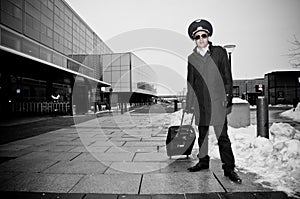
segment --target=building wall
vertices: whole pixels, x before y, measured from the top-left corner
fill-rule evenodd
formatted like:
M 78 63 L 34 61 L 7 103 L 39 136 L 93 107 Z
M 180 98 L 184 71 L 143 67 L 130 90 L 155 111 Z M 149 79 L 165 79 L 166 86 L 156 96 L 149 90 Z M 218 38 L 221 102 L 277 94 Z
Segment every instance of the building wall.
M 244 96 L 250 101 L 253 99 L 249 99 L 253 96 L 255 97 L 256 90 L 255 86 L 260 84 L 264 85 L 264 95 L 268 100 L 269 104 L 293 104 L 294 99 L 300 98 L 300 71 L 277 71 L 266 74 L 264 78 L 255 79 L 237 80 L 233 80 L 234 91 L 234 95 L 238 97 L 242 97 L 243 93 L 245 95 L 247 90 L 247 96 Z
M 300 71 L 276 71 L 278 72 L 274 72 L 266 74 L 265 77 L 269 84 L 268 87 L 268 99 L 270 104 L 292 104 L 294 100 L 300 97 L 300 83 L 299 79 L 300 75 Z
M 59 0 L 20 0 L 16 1 L 12 0 L 1 0 L 1 14 L 0 18 L 1 24 L 1 45 L 21 52 L 68 69 L 78 72 L 97 79 L 102 76 L 102 71 L 97 68 L 93 61 L 84 58 L 77 55 L 99 54 L 112 53 L 112 51 L 72 9 L 65 1 Z
M 233 83 L 233 87 L 236 88 L 236 92 L 234 92 L 234 95 L 238 97 L 241 97 L 243 94 L 246 95 L 246 93 L 255 93 L 256 91 L 256 85 L 262 84 L 265 85 L 265 82 L 263 78 L 259 78 L 257 79 L 250 79 L 234 80 Z M 237 91 L 238 89 L 238 93 Z

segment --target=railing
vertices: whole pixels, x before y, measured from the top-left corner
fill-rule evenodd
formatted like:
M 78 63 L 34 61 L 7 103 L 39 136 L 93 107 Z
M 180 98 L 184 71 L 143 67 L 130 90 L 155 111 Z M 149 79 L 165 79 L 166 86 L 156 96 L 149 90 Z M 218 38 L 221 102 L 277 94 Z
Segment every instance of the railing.
M 68 102 L 14 102 L 16 103 L 12 103 L 12 112 L 19 113 L 42 113 L 40 114 L 47 113 L 69 113 L 70 111 L 70 103 Z

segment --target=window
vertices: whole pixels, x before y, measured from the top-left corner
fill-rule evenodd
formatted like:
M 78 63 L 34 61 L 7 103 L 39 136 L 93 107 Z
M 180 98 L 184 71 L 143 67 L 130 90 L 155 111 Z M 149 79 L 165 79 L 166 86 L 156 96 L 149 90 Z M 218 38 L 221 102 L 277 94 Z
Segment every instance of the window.
M 3 29 L 1 29 L 1 45 L 5 46 L 12 49 L 19 51 L 21 51 L 21 41 L 22 39 L 18 36 L 10 32 Z
M 118 54 L 113 54 L 112 57 L 112 66 L 119 66 L 120 68 L 121 62 L 121 56 Z
M 121 57 L 121 63 L 122 67 L 125 65 L 129 65 L 129 58 L 130 54 L 126 53 L 127 54 L 123 54 Z
M 40 48 L 40 58 L 46 61 L 51 62 L 52 62 L 52 52 L 49 50 L 45 48 L 41 47 Z
M 63 64 L 63 57 L 60 55 L 56 53 L 53 53 L 53 64 L 60 66 L 64 65 Z
M 1 22 L 6 25 L 15 30 L 19 32 L 22 32 L 22 13 L 21 6 L 22 8 L 22 3 L 21 1 L 11 2 L 7 0 L 5 1 L 1 1 Z
M 22 42 L 22 52 L 23 52 L 29 55 L 39 58 L 39 47 L 38 45 L 33 43 L 30 41 L 24 39 Z

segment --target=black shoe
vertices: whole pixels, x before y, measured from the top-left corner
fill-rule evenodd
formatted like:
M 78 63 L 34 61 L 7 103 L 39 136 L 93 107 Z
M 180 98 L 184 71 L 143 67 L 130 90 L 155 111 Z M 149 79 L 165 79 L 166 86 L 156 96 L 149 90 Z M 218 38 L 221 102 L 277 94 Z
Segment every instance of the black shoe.
M 200 171 L 205 169 L 209 169 L 209 156 L 205 156 L 204 158 L 200 158 L 198 163 L 192 167 L 188 168 L 188 171 L 193 172 L 195 172 Z
M 241 184 L 242 182 L 241 178 L 239 177 L 237 173 L 233 170 L 229 170 L 231 171 L 224 171 L 224 176 L 229 177 L 230 180 L 236 183 Z

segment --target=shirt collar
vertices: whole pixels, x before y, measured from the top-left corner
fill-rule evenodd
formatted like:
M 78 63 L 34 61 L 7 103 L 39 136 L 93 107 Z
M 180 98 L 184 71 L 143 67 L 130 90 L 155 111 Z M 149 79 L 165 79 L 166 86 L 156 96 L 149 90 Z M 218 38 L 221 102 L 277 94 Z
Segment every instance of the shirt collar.
M 208 51 L 209 53 L 209 44 L 204 48 L 196 47 L 196 49 L 195 49 L 197 53 L 202 55 L 203 57 Z

